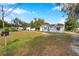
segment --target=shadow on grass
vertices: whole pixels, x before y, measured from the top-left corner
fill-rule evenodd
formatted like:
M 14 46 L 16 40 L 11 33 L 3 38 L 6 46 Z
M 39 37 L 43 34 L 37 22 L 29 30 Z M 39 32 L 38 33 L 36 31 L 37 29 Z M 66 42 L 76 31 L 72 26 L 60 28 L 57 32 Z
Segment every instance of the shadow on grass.
M 39 36 L 33 39 L 27 43 L 28 44 L 29 50 L 28 54 L 25 54 L 29 56 L 63 56 L 64 55 L 64 56 L 74 55 L 75 56 L 75 55 L 78 55 L 76 53 L 70 50 L 69 48 L 69 45 L 70 45 L 71 39 L 70 39 L 70 36 L 66 34 L 56 34 L 56 35 L 54 34 L 54 35 L 46 36 L 44 35 L 44 36 Z M 56 36 L 57 35 L 57 36 Z

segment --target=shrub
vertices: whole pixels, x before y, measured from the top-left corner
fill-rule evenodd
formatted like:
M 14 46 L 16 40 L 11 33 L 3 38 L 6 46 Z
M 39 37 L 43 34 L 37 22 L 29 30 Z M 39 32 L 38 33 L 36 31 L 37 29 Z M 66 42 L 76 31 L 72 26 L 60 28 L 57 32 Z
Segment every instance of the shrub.
M 10 31 L 12 32 L 19 31 L 17 29 L 13 28 L 11 28 Z
M 9 32 L 10 31 L 7 27 L 7 29 L 5 29 L 5 32 Z

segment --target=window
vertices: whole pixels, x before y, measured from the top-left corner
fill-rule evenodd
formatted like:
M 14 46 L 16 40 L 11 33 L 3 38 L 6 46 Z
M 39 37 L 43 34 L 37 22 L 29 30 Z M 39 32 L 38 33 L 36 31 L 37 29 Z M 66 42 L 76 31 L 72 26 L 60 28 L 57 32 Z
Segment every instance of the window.
M 55 28 L 59 31 L 60 29 L 60 27 Z
M 47 29 L 47 27 L 44 27 L 44 29 Z

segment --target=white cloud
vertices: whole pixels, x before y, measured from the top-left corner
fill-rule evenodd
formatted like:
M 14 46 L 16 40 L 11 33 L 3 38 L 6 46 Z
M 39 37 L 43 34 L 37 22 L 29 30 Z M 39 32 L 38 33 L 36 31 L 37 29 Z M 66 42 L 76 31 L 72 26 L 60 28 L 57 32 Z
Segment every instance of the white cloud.
M 53 10 L 57 10 L 61 11 L 61 6 L 56 6 L 51 9 Z
M 57 23 L 61 23 L 64 24 L 65 20 L 65 18 L 61 18 L 59 22 Z
M 23 9 L 18 8 L 14 10 L 13 9 L 13 13 L 20 14 L 28 12 L 29 11 L 27 11 Z M 12 9 L 11 7 L 8 11 L 8 12 L 12 10 Z
M 31 11 L 18 8 L 16 9 L 11 13 L 21 14 L 25 13 L 30 14 L 36 14 L 36 12 L 35 11 Z M 13 9 L 11 8 L 7 11 L 9 12 Z M 6 9 L 5 8 L 5 10 L 6 10 Z
M 5 17 L 5 22 L 6 20 L 9 24 L 11 21 L 11 19 L 7 17 Z

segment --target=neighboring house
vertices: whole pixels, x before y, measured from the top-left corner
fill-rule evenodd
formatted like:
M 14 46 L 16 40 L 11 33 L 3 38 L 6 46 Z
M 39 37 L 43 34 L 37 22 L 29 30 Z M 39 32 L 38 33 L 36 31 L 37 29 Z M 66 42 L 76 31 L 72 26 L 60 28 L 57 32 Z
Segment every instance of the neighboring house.
M 11 27 L 18 30 L 26 30 L 26 27 Z
M 11 27 L 18 30 L 26 30 L 31 31 L 35 31 L 35 28 L 27 27 Z
M 27 27 L 26 30 L 30 31 L 31 29 L 31 27 Z
M 40 27 L 40 31 L 49 32 L 64 32 L 64 25 L 60 25 L 54 24 L 56 25 L 43 25 Z
M 23 30 L 23 27 L 18 27 L 18 30 Z
M 35 31 L 35 28 L 32 28 L 29 30 L 34 31 Z
M 35 28 L 27 27 L 26 30 L 31 31 L 35 31 Z

